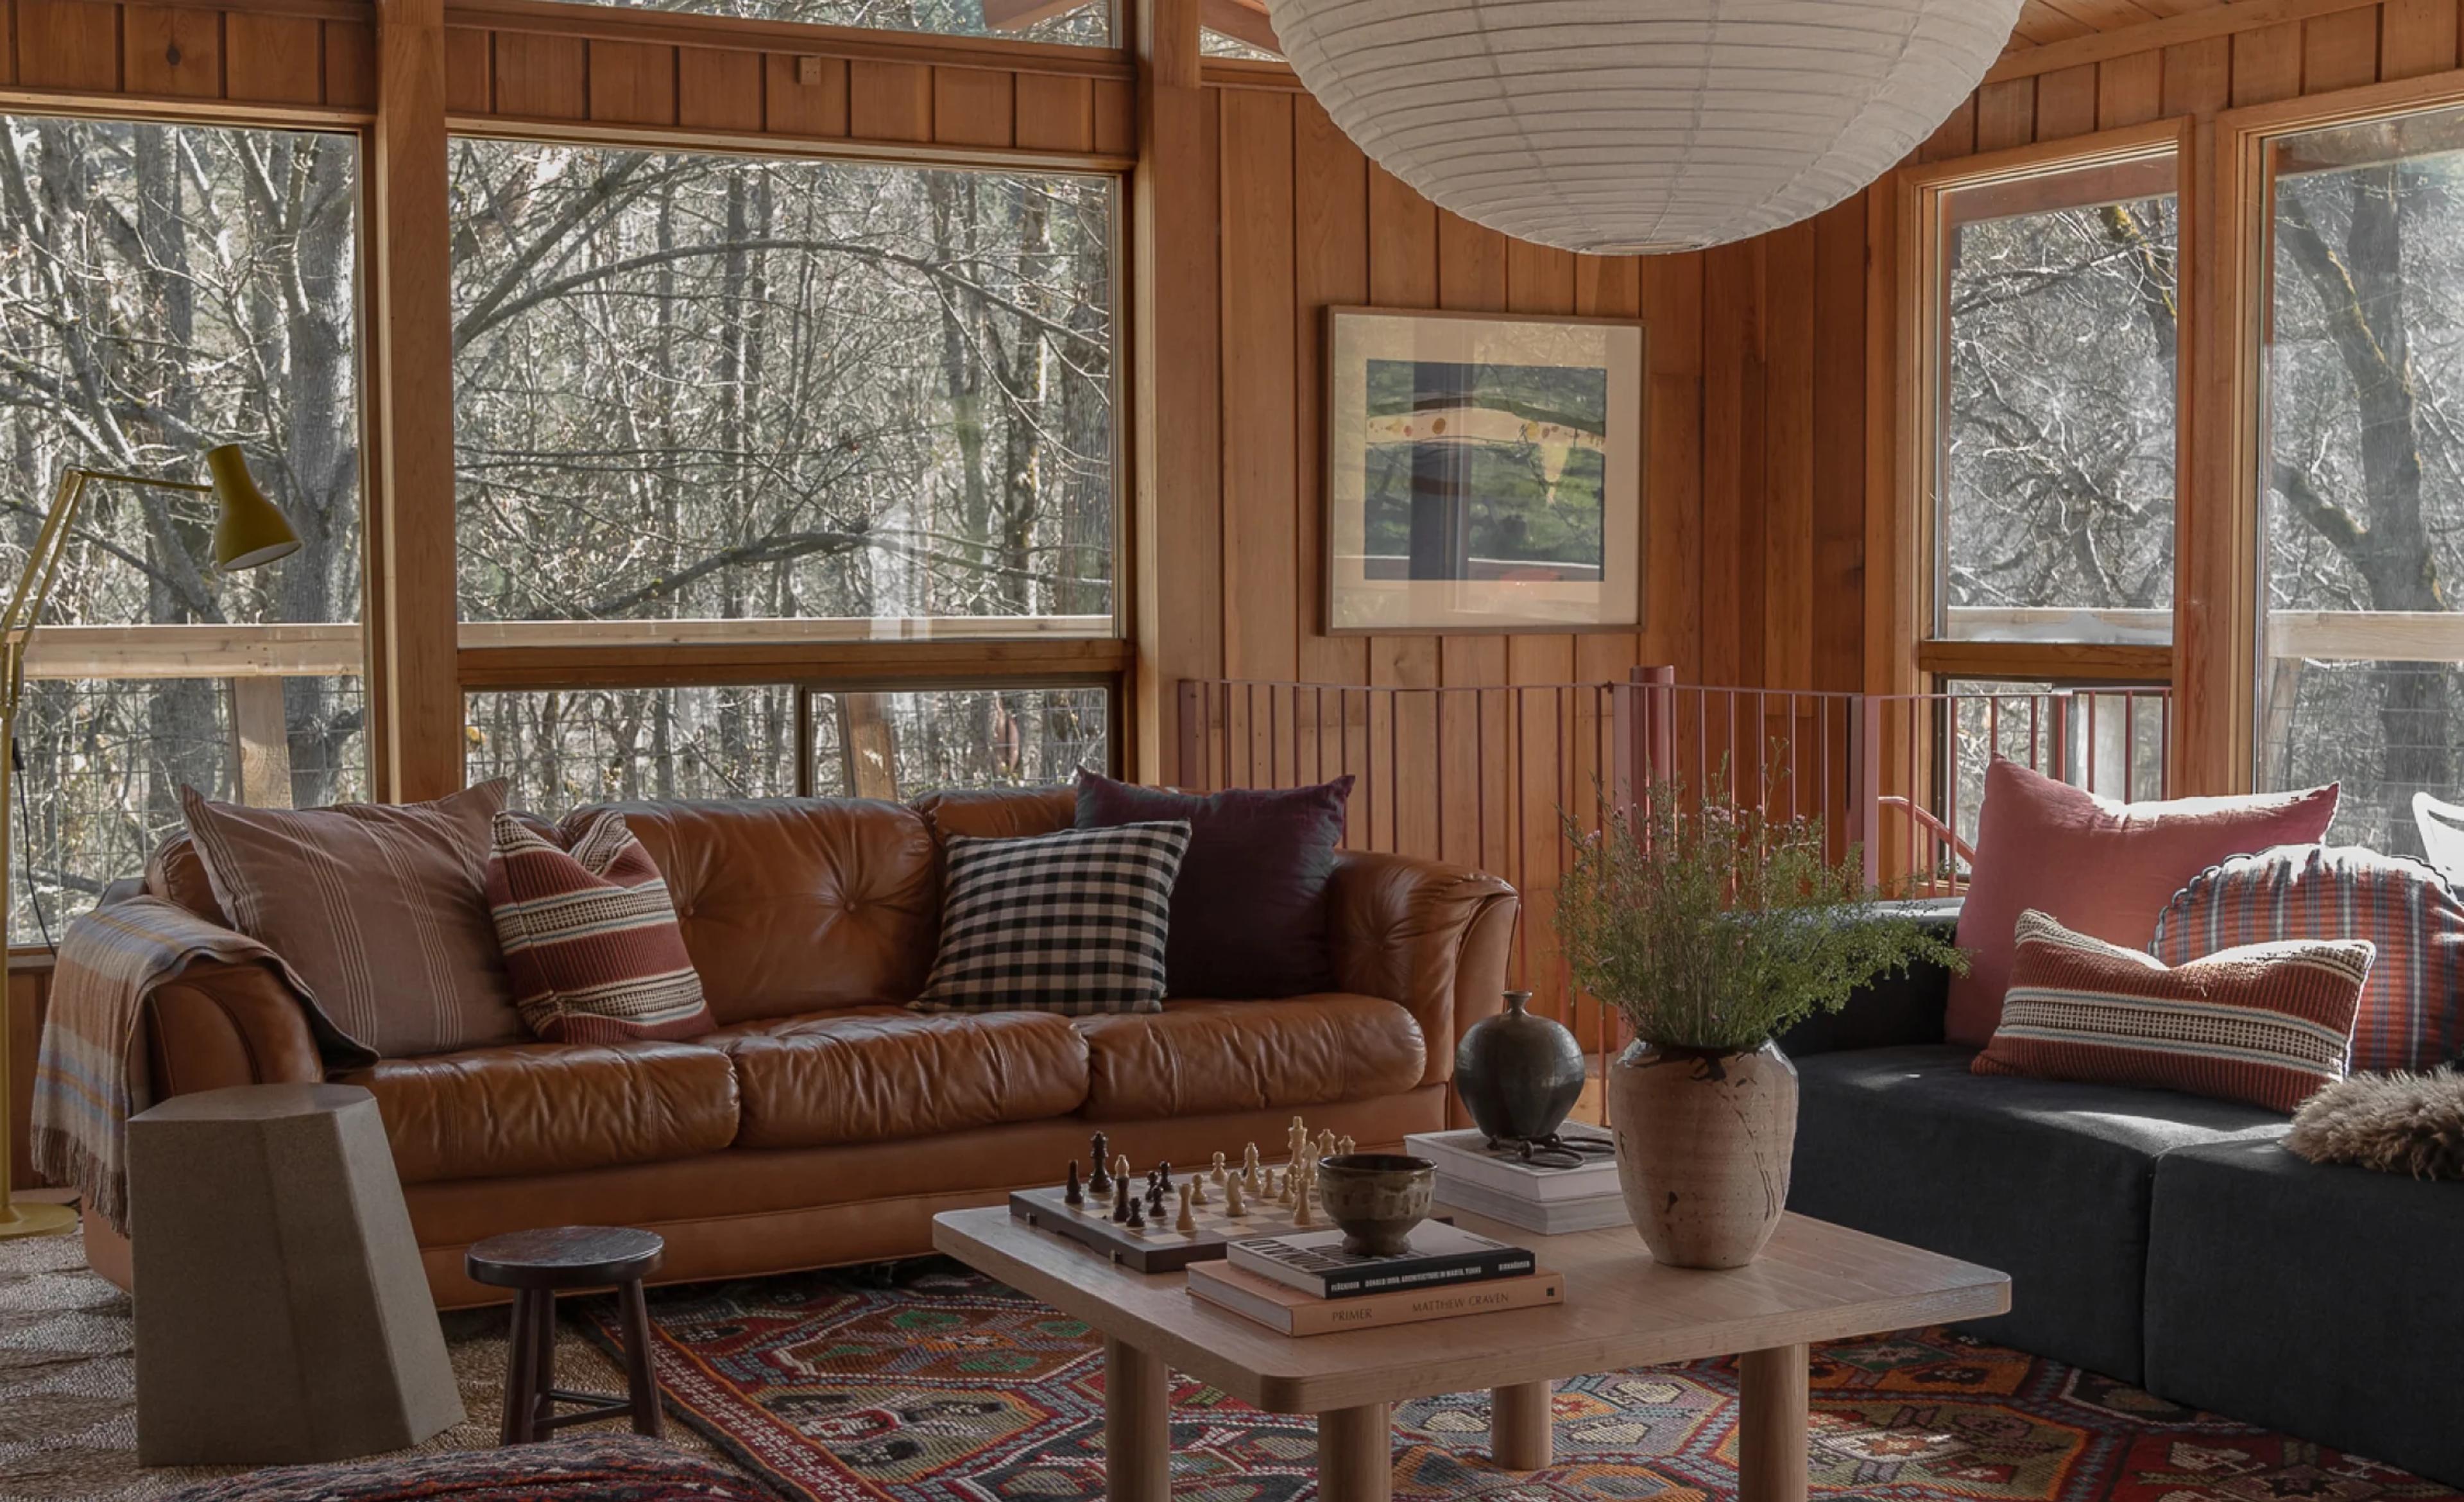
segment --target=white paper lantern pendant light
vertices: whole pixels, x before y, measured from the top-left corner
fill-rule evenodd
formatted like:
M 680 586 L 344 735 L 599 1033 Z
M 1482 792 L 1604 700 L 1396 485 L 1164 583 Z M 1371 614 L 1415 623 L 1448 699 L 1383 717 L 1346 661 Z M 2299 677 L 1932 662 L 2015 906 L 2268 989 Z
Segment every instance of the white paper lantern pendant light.
M 1821 212 L 1875 181 L 1933 132 L 1978 82 L 2007 43 L 2022 0 L 1269 0 L 1273 26 L 1299 78 L 1371 158 L 1441 207 L 1523 239 L 1591 254 L 1631 254 L 1688 250 L 1756 236 Z

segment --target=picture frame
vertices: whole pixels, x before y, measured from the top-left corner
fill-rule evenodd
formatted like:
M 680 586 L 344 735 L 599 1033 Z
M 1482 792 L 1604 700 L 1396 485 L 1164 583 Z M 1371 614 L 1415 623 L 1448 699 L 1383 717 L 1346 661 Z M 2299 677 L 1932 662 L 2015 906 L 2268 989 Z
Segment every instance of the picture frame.
M 1640 320 L 1337 307 L 1326 312 L 1323 625 L 1327 635 L 1637 630 L 1643 616 L 1647 332 Z

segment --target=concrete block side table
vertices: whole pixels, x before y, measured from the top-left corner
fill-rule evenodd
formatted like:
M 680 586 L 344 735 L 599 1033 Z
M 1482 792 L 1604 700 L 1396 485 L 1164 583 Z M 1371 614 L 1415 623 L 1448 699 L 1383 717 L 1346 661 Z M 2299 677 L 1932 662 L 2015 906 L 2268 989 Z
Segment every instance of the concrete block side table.
M 287 1084 L 232 1088 L 178 1096 L 131 1118 L 128 1129 L 141 1464 L 296 1464 L 332 1461 L 416 1445 L 465 1416 L 374 1096 L 358 1086 Z

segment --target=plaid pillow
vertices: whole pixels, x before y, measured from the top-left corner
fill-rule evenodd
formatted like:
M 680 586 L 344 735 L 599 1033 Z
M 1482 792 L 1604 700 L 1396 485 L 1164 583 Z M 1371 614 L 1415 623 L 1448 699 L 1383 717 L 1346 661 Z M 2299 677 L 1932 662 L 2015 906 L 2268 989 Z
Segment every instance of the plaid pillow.
M 620 814 L 606 810 L 583 823 L 567 850 L 505 811 L 495 814 L 486 877 L 489 901 L 520 1016 L 535 1035 L 550 1042 L 610 1042 L 699 1036 L 715 1027 L 696 970 L 688 956 L 669 889 L 654 862 Z
M 2176 1090 L 2291 1113 L 2319 1089 L 2343 1077 L 2359 999 L 2373 958 L 2370 944 L 2360 941 L 2294 941 L 2237 947 L 2171 969 L 2145 954 L 2072 932 L 2043 913 L 2029 910 L 2016 922 L 2012 975 L 2000 1021 L 1986 1049 L 1971 1061 L 1971 1071 Z
M 949 838 L 946 843 L 943 912 L 939 952 L 924 992 L 911 1005 L 924 1011 L 1042 1010 L 1074 1015 L 1158 1011 L 1165 989 L 1169 898 L 1192 832 L 1186 820 L 1131 825 L 1015 839 Z
M 2236 856 L 2195 876 L 2174 895 L 2158 919 L 2150 950 L 2160 961 L 2175 965 L 2228 948 L 2282 939 L 2368 939 L 2377 957 L 2362 995 L 2349 1069 L 2358 1072 L 2428 1069 L 2464 1053 L 2464 904 L 2428 867 L 2362 848 L 2300 845 Z

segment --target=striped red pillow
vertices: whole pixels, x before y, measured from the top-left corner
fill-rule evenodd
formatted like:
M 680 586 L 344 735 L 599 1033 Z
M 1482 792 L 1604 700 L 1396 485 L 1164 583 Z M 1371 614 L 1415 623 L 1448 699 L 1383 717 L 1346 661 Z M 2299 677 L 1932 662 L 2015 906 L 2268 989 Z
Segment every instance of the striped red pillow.
M 520 1016 L 537 1037 L 555 1042 L 605 1042 L 698 1036 L 715 1026 L 684 942 L 669 891 L 653 860 L 618 813 L 607 810 L 583 825 L 567 849 L 503 811 L 495 815 L 487 875 L 488 896 Z
M 2376 950 L 2366 940 L 2274 942 L 2231 949 L 2170 969 L 2148 955 L 2072 932 L 2041 912 L 2028 910 L 2016 922 L 2011 983 L 1999 1024 L 1985 1049 L 1971 1062 L 1971 1071 L 2167 1089 L 2254 1104 L 2290 1114 L 2320 1088 L 2344 1075 L 2361 997 Z

